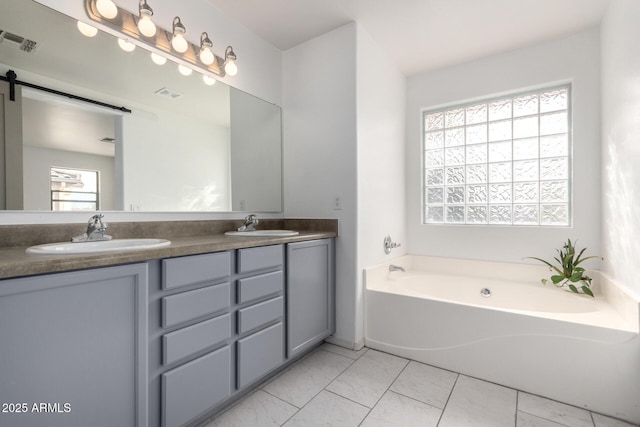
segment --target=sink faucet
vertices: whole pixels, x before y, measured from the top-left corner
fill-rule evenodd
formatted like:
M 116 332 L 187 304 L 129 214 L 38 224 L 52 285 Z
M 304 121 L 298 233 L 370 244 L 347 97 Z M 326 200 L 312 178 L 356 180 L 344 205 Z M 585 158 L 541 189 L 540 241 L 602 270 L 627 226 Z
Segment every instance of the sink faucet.
M 249 214 L 245 219 L 245 221 L 243 225 L 236 230 L 239 231 L 255 231 L 255 226 L 259 224 L 259 220 L 257 219 L 257 215 L 253 214 Z
M 87 231 L 83 234 L 72 238 L 71 241 L 75 243 L 81 242 L 94 241 L 100 241 L 111 240 L 112 236 L 104 234 L 109 224 L 103 222 L 102 219 L 105 216 L 102 214 L 97 214 L 92 216 L 88 222 Z

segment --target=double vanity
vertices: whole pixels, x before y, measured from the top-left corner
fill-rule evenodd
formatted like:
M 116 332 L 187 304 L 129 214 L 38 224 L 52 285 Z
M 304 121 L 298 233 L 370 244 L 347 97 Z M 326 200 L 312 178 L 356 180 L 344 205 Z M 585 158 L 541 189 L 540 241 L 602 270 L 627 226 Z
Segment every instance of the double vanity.
M 83 425 L 102 426 L 172 426 L 197 425 L 242 396 L 324 340 L 334 329 L 334 239 L 338 224 L 332 220 L 265 220 L 264 230 L 296 230 L 298 234 L 281 237 L 274 232 L 250 236 L 225 235 L 223 230 L 238 229 L 234 221 L 198 221 L 187 224 L 113 224 L 114 242 L 124 235 L 141 240 L 164 229 L 156 238 L 171 242 L 152 248 L 113 252 L 55 255 L 29 255 L 24 252 L 30 241 L 25 237 L 26 245 L 0 248 L 0 398 L 0 420 L 14 426 L 40 425 L 55 426 Z

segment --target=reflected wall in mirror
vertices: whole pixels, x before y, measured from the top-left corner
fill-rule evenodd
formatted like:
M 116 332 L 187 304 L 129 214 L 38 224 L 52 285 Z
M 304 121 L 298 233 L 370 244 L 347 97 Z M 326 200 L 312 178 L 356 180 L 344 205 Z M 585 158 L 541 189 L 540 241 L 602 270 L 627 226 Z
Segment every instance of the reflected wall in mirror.
M 196 72 L 187 77 L 179 74 L 177 64 L 170 61 L 160 67 L 153 63 L 148 52 L 138 48 L 128 54 L 119 48 L 115 38 L 102 32 L 91 38 L 81 35 L 73 19 L 29 0 L 0 2 L 0 31 L 36 41 L 36 49 L 29 53 L 25 52 L 9 37 L 0 42 L 0 74 L 14 69 L 19 80 L 128 108 L 131 113 L 96 106 L 17 85 L 22 104 L 22 135 L 9 135 L 8 139 L 19 138 L 23 157 L 22 185 L 24 190 L 21 202 L 9 202 L 6 209 L 52 210 L 52 186 L 68 188 L 69 197 L 79 197 L 72 189 L 82 186 L 76 182 L 63 185 L 51 180 L 51 168 L 98 171 L 99 180 L 99 210 L 152 211 L 172 212 L 185 211 L 237 211 L 280 212 L 282 208 L 282 164 L 281 111 L 279 107 L 218 82 L 209 87 Z M 11 194 L 11 179 L 1 185 Z M 0 159 L 6 164 L 12 159 Z

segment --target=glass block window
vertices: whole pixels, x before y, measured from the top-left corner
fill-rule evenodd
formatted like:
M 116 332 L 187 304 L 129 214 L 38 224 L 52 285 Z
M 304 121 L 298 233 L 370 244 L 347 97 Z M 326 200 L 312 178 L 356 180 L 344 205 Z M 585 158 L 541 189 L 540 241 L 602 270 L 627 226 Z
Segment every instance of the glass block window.
M 566 85 L 476 102 L 423 113 L 424 123 L 424 224 L 482 224 L 536 226 L 570 226 L 570 132 L 571 126 L 570 85 Z

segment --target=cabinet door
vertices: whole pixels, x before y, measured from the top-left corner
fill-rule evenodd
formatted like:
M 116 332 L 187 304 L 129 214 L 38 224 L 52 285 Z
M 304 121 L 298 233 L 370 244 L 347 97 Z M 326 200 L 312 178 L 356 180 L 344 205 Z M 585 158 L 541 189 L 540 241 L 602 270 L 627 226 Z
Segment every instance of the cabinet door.
M 286 287 L 287 307 L 287 356 L 290 357 L 315 345 L 334 332 L 334 270 L 333 239 L 322 239 L 313 241 L 287 244 L 287 283 Z
M 25 404 L 26 413 L 0 413 L 0 424 L 14 427 L 44 425 L 49 427 L 62 426 L 147 426 L 147 264 L 131 265 L 0 281 L 0 403 Z
M 229 396 L 231 391 L 231 378 L 230 374 L 231 364 L 230 347 L 226 346 L 220 349 L 181 366 L 162 375 L 162 382 L 163 392 L 162 397 L 163 427 L 179 427 Z

